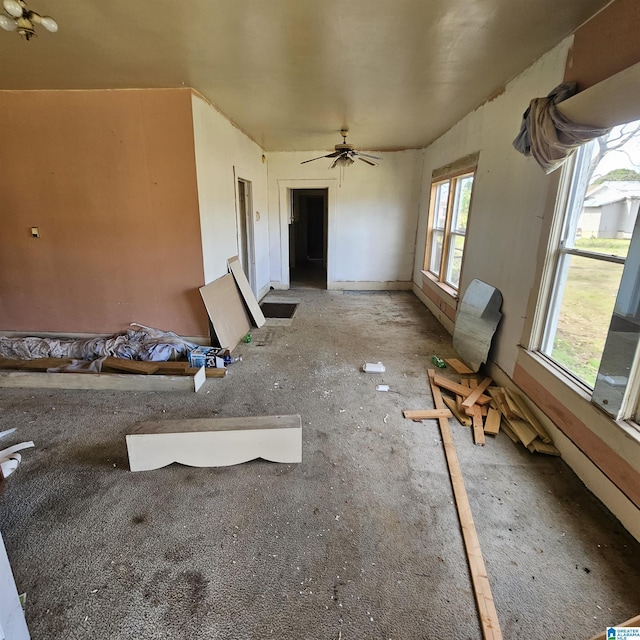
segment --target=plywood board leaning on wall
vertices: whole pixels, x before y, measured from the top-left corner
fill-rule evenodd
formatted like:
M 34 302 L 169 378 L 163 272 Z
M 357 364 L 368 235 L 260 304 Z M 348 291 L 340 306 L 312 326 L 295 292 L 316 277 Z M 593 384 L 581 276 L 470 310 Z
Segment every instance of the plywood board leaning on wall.
M 220 346 L 233 350 L 244 336 L 250 331 L 251 323 L 238 289 L 233 274 L 228 274 L 199 289 L 213 327 L 214 332 Z
M 235 279 L 237 285 L 251 317 L 256 327 L 262 327 L 266 321 L 265 317 L 253 292 L 237 255 L 227 260 L 229 268 Z

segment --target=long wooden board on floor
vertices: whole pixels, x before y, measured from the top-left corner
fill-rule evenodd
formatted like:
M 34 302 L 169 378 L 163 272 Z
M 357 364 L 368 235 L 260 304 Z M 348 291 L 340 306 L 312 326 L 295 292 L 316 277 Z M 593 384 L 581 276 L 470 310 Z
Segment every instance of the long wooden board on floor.
M 108 390 L 137 391 L 193 391 L 193 376 L 185 376 L 135 375 L 130 374 L 66 373 L 45 373 L 22 371 L 0 371 L 0 388 L 44 388 L 67 389 Z
M 442 409 L 413 410 L 404 410 L 403 413 L 404 418 L 419 421 L 431 419 L 436 419 L 444 417 L 448 418 L 452 417 L 452 413 L 446 408 Z
M 233 275 L 230 273 L 199 289 L 202 298 L 213 327 L 215 334 L 220 346 L 233 350 L 244 336 L 250 331 L 251 323 L 238 289 Z
M 501 419 L 502 414 L 499 410 L 492 407 L 489 407 L 488 414 L 485 422 L 484 429 L 485 434 L 493 435 L 497 435 L 500 429 Z
M 147 375 L 155 373 L 160 367 L 159 363 L 154 362 L 140 361 L 109 356 L 105 358 L 102 364 L 103 369 L 121 371 L 130 373 L 143 374 Z
M 472 425 L 472 419 L 459 411 L 457 406 L 456 401 L 450 398 L 443 396 L 443 400 L 446 405 L 451 411 L 460 424 L 464 426 L 468 427 Z
M 460 360 L 456 358 L 445 358 L 444 360 L 446 364 L 452 368 L 457 373 L 461 375 L 468 375 L 476 373 L 466 365 Z
M 302 428 L 300 414 L 235 418 L 212 418 L 156 421 L 141 423 L 126 439 L 131 471 L 141 471 L 158 469 L 174 462 L 197 467 L 214 467 L 235 465 L 259 458 L 278 463 L 300 463 L 302 459 Z
M 492 382 L 492 378 L 486 377 L 483 381 L 473 388 L 471 393 L 462 403 L 463 408 L 464 407 L 470 408 L 478 401 L 484 390 L 488 388 Z
M 447 418 L 439 418 L 440 430 L 462 532 L 484 639 L 489 640 L 502 640 L 502 635 L 480 546 L 455 446 Z M 429 369 L 429 379 L 436 409 L 445 407 L 440 388 L 434 383 L 435 371 Z
M 465 398 L 465 399 L 472 393 L 471 389 L 441 376 L 435 375 L 433 379 L 435 384 Z M 475 401 L 479 405 L 491 403 L 491 397 L 483 394 L 478 397 Z
M 247 307 L 250 315 L 256 327 L 262 327 L 266 321 L 265 317 L 252 290 L 243 268 L 237 255 L 227 260 L 228 266 L 235 279 L 237 285 Z

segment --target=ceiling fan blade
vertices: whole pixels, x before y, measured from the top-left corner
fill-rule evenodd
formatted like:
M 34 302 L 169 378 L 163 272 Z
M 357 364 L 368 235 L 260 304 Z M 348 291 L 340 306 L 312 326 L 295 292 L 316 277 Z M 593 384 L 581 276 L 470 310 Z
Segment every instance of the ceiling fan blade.
M 330 157 L 328 156 L 320 156 L 315 158 L 314 158 L 304 161 L 301 162 L 301 164 L 303 164 L 327 157 Z
M 302 164 L 325 158 L 332 158 L 340 156 L 343 152 L 341 151 L 334 151 L 332 153 L 314 158 L 304 161 L 300 162 Z
M 377 156 L 356 151 L 355 153 L 360 156 L 362 156 L 373 159 L 378 160 L 382 160 L 382 158 Z
M 358 156 L 358 159 L 366 163 L 371 166 L 378 166 L 377 163 L 373 162 L 370 160 L 360 156 Z

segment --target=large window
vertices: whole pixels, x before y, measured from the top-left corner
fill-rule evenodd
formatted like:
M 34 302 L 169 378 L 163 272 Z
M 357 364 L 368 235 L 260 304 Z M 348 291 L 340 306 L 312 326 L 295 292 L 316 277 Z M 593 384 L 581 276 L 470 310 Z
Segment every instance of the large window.
M 429 222 L 424 268 L 435 280 L 448 286 L 457 291 L 459 286 L 475 171 L 475 164 L 470 167 L 467 160 L 466 166 L 442 175 L 442 171 L 434 172 L 431 187 Z
M 640 329 L 640 236 L 638 214 L 640 203 L 640 122 L 615 128 L 608 134 L 582 147 L 570 164 L 565 167 L 564 186 L 559 204 L 555 230 L 552 234 L 548 304 L 540 351 L 575 377 L 592 395 L 593 401 L 614 417 L 633 418 L 638 397 L 636 378 L 638 365 L 637 348 Z

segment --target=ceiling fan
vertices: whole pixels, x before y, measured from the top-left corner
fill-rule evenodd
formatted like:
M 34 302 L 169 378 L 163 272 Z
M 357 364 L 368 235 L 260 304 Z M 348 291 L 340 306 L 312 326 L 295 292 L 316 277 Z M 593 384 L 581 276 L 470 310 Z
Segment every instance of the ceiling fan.
M 303 164 L 324 158 L 332 158 L 334 159 L 329 168 L 342 167 L 349 166 L 354 163 L 356 158 L 371 166 L 377 166 L 378 162 L 382 158 L 355 150 L 353 145 L 345 142 L 349 132 L 348 129 L 342 129 L 340 132 L 343 138 L 343 144 L 335 144 L 335 151 L 329 154 L 301 162 Z

